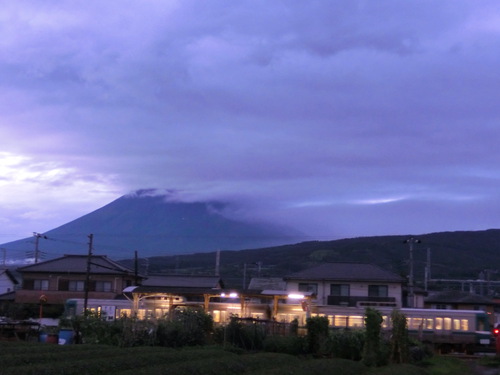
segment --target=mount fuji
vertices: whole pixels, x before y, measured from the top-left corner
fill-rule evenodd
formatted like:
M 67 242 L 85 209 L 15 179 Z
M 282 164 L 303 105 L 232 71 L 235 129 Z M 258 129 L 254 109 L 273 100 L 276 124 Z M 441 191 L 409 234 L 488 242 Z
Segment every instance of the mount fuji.
M 68 223 L 33 237 L 18 240 L 0 245 L 7 250 L 7 254 L 17 254 L 16 258 L 34 257 L 37 241 L 38 247 L 37 255 L 42 259 L 52 258 L 66 254 L 84 254 L 88 252 L 90 235 L 93 234 L 93 253 L 106 255 L 119 259 L 133 257 L 135 250 L 141 257 L 188 254 L 221 250 L 235 250 L 250 249 L 287 244 L 304 240 L 306 236 L 293 229 L 263 222 L 253 222 L 239 221 L 228 217 L 224 213 L 229 204 L 222 202 L 180 202 L 175 200 L 175 191 L 163 195 L 152 189 L 138 191 L 121 197 L 110 203 L 90 213 Z

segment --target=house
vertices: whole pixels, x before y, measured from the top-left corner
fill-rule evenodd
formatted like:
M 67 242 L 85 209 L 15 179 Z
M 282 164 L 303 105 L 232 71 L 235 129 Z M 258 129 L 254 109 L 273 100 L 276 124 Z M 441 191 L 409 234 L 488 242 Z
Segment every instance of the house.
M 22 267 L 17 270 L 22 275 L 22 288 L 16 291 L 15 303 L 40 303 L 42 295 L 48 304 L 63 304 L 69 298 L 84 298 L 86 281 L 88 275 L 88 298 L 101 299 L 112 299 L 122 295 L 122 291 L 127 287 L 139 283 L 144 278 L 139 275 L 135 275 L 133 270 L 123 266 L 103 255 L 92 255 L 89 259 L 88 255 L 66 255 L 62 257 Z
M 463 291 L 443 291 L 431 293 L 427 298 L 424 299 L 424 308 L 431 309 L 460 310 L 481 310 L 486 312 L 490 318 L 490 324 L 494 324 L 497 320 L 495 316 L 495 310 L 497 303 L 490 297 L 480 295 Z
M 406 279 L 372 264 L 354 263 L 326 263 L 289 275 L 284 278 L 287 284 L 287 291 L 311 292 L 317 297 L 311 301 L 321 312 L 321 307 L 332 306 L 357 307 L 366 307 L 370 306 L 398 308 L 402 307 L 402 286 Z
M 2 269 L 4 270 L 0 270 L 0 295 L 13 292 L 19 283 L 11 271 L 7 269 Z

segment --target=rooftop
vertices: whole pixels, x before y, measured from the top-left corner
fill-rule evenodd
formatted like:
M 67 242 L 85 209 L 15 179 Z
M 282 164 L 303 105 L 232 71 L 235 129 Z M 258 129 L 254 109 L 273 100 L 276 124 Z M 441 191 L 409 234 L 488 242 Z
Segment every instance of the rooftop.
M 62 257 L 58 258 L 18 268 L 18 272 L 23 273 L 29 272 L 32 273 L 86 273 L 87 269 L 88 255 L 65 255 Z M 90 274 L 124 275 L 128 274 L 133 275 L 135 271 L 123 266 L 104 255 L 92 255 L 90 261 Z

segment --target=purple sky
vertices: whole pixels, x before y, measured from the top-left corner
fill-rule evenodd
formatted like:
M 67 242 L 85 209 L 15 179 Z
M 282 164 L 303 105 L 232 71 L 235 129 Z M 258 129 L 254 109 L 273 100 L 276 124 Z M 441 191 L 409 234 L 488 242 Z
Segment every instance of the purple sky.
M 238 203 L 234 216 L 262 218 L 293 226 L 320 240 L 369 235 L 416 234 L 449 230 L 479 230 L 500 227 L 500 4 L 497 0 L 485 1 L 371 1 L 168 0 L 124 1 L 39 1 L 5 2 L 0 9 L 0 243 L 49 230 L 94 210 L 131 191 L 143 188 L 180 189 L 184 200 L 217 199 Z

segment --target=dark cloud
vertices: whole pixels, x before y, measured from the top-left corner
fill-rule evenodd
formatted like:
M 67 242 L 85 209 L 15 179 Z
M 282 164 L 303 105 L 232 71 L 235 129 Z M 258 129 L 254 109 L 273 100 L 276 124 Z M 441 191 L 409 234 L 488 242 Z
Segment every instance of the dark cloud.
M 13 201 L 31 203 L 42 213 L 41 199 L 49 200 L 55 222 L 62 225 L 61 206 L 75 216 L 87 213 L 90 200 L 96 207 L 132 190 L 150 187 L 179 190 L 181 199 L 226 199 L 237 204 L 234 215 L 272 218 L 321 237 L 466 229 L 482 229 L 499 225 L 496 215 L 499 153 L 497 149 L 499 109 L 496 98 L 499 82 L 500 6 L 494 1 L 418 1 L 311 1 L 302 4 L 295 1 L 186 1 L 119 2 L 68 1 L 10 3 L 0 10 L 0 53 L 0 91 L 2 167 L 10 172 L 0 182 Z M 7 210 L 2 222 L 18 222 L 30 204 L 22 204 L 18 210 Z M 16 157 L 24 158 L 21 164 L 8 164 Z M 76 206 L 68 199 L 78 191 Z M 32 175 L 38 167 L 44 173 Z

